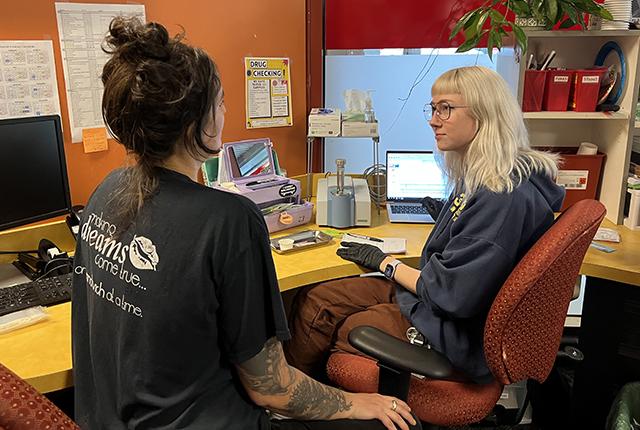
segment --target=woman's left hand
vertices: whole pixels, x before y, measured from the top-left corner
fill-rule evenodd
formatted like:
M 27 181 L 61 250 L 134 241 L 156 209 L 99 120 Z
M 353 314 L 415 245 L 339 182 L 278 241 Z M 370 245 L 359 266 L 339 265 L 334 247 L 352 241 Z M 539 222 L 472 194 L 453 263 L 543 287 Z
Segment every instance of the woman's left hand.
M 339 248 L 336 253 L 345 260 L 348 260 L 372 270 L 379 271 L 381 263 L 388 256 L 378 248 L 372 245 L 352 242 L 342 242 L 341 244 L 342 248 Z

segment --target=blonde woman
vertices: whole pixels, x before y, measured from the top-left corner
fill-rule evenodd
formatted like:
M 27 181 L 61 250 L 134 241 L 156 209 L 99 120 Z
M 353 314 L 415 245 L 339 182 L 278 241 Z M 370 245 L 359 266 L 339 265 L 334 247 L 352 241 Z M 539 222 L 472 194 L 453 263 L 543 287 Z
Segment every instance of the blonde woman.
M 447 71 L 437 79 L 432 88 L 432 101 L 425 106 L 425 113 L 434 132 L 438 150 L 444 155 L 444 166 L 452 191 L 423 249 L 419 270 L 405 265 L 370 245 L 346 243 L 337 252 L 341 257 L 373 270 L 384 272 L 388 279 L 351 278 L 318 285 L 299 297 L 293 323 L 293 338 L 287 349 L 291 363 L 310 373 L 319 370 L 327 353 L 333 350 L 357 353 L 347 342 L 348 331 L 359 325 L 374 325 L 401 339 L 412 325 L 430 346 L 445 354 L 457 368 L 479 383 L 489 382 L 492 378 L 483 355 L 483 327 L 489 308 L 500 287 L 519 260 L 531 246 L 551 225 L 564 197 L 564 190 L 553 181 L 557 171 L 557 160 L 553 155 L 531 149 L 519 106 L 503 79 L 492 70 L 481 67 L 464 67 Z

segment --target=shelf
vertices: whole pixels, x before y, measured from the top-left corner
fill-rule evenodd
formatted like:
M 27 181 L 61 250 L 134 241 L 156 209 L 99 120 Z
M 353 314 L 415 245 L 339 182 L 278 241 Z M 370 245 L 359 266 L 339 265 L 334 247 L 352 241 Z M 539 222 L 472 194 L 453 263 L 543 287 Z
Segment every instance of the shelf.
M 558 120 L 629 120 L 629 114 L 625 111 L 621 111 L 615 112 L 575 112 L 571 111 L 561 112 L 544 111 L 538 112 L 524 112 L 523 115 L 524 119 Z
M 307 139 L 322 138 L 360 138 L 371 139 L 375 139 L 379 138 L 379 135 L 356 136 L 352 136 L 334 135 L 330 135 L 318 136 L 314 135 L 314 136 L 309 135 L 308 134 Z
M 591 37 L 636 37 L 640 34 L 640 30 L 600 30 L 578 31 L 566 30 L 568 31 L 562 31 L 526 30 L 525 33 L 528 38 L 546 38 Z

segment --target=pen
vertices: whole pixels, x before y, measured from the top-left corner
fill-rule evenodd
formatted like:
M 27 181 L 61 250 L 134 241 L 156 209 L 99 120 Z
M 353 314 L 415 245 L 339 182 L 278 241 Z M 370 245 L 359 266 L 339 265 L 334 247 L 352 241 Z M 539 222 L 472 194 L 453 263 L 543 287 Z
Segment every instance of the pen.
M 247 186 L 255 185 L 272 182 L 276 181 L 276 179 L 272 178 L 273 179 L 258 180 L 246 183 Z
M 384 242 L 384 240 L 377 238 L 369 236 L 352 233 L 347 233 L 347 235 L 349 235 L 353 237 L 371 241 L 378 242 Z
M 529 59 L 527 63 L 527 69 L 531 69 L 533 65 L 534 55 L 535 54 L 531 53 Z
M 549 65 L 554 58 L 556 54 L 556 50 L 552 50 L 547 56 L 543 62 L 542 66 L 540 68 L 541 72 L 543 70 L 546 70 Z

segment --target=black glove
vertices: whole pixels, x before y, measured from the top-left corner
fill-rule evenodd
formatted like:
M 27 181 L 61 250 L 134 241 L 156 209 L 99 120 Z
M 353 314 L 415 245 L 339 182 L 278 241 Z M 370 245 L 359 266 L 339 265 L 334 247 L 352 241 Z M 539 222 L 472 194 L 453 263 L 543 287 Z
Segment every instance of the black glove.
M 380 271 L 380 265 L 387 255 L 378 248 L 372 245 L 352 242 L 340 242 L 343 248 L 339 248 L 336 253 L 342 258 L 356 263 L 357 264 L 376 271 Z
M 435 220 L 437 219 L 441 211 L 444 206 L 444 201 L 439 199 L 435 199 L 427 196 L 427 197 L 423 198 L 421 202 L 422 206 L 426 209 L 430 216 Z

